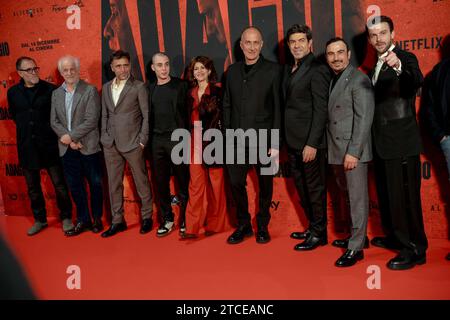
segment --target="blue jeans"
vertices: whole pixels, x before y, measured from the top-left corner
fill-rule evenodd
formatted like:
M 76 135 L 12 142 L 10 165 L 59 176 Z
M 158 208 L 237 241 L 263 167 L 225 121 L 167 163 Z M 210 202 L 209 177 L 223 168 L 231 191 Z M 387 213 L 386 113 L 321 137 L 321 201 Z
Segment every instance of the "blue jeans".
M 450 136 L 446 136 L 448 137 L 443 141 L 440 142 L 440 145 L 446 159 L 448 172 L 448 177 L 450 181 Z
M 77 222 L 90 223 L 91 221 L 85 185 L 85 178 L 89 184 L 92 215 L 94 219 L 101 218 L 103 209 L 102 171 L 100 159 L 100 152 L 90 155 L 84 155 L 80 152 L 69 148 L 62 158 L 64 173 L 71 193 L 77 209 Z

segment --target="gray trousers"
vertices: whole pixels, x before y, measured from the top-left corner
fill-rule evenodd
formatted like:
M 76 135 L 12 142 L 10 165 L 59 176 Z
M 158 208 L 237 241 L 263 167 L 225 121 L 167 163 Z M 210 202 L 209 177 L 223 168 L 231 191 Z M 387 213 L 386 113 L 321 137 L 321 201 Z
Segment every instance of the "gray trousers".
M 152 217 L 152 197 L 150 184 L 144 157 L 144 152 L 142 148 L 138 147 L 128 152 L 122 153 L 114 145 L 110 148 L 104 148 L 104 153 L 108 179 L 109 192 L 112 214 L 112 223 L 121 223 L 124 219 L 123 196 L 124 187 L 123 183 L 125 164 L 127 161 L 131 170 L 137 192 L 141 200 L 141 215 L 142 219 L 147 219 Z
M 343 165 L 331 165 L 339 187 L 344 190 L 348 197 L 347 206 L 348 204 L 352 223 L 351 236 L 349 240 L 348 249 L 353 250 L 361 250 L 363 249 L 367 228 L 369 209 L 368 176 L 368 163 L 358 163 L 356 168 L 345 172 Z

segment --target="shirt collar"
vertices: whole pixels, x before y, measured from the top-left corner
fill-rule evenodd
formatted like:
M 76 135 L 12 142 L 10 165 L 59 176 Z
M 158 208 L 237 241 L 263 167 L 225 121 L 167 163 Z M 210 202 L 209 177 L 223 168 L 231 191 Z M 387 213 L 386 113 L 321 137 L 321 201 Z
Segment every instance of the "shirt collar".
M 128 80 L 131 77 L 129 76 L 124 80 L 119 80 L 119 83 L 117 83 L 118 80 L 116 76 L 114 79 L 112 85 L 115 87 L 119 87 L 120 85 L 124 85 Z
M 75 92 L 79 82 L 78 80 L 77 82 L 74 86 L 74 90 L 71 92 L 67 90 L 67 85 L 65 81 L 61 86 L 64 90 L 67 93 L 71 93 L 71 94 Z

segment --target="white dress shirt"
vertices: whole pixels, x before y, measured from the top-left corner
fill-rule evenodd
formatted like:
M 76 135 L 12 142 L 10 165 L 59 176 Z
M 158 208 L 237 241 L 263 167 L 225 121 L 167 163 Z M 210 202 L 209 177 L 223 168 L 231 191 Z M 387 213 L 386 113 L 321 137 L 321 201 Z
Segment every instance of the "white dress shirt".
M 375 85 L 378 79 L 379 74 L 388 54 L 395 48 L 395 45 L 393 43 L 388 50 L 384 53 L 383 54 L 378 56 L 378 60 L 376 65 L 374 74 L 372 80 L 373 85 Z M 402 67 L 400 59 L 398 68 L 393 68 L 396 72 L 398 76 L 401 74 L 402 70 Z
M 114 78 L 114 79 L 111 86 L 112 90 L 112 96 L 113 102 L 115 107 L 116 106 L 119 99 L 121 93 L 124 87 L 126 82 L 127 82 L 128 78 L 124 80 L 119 80 L 116 78 Z

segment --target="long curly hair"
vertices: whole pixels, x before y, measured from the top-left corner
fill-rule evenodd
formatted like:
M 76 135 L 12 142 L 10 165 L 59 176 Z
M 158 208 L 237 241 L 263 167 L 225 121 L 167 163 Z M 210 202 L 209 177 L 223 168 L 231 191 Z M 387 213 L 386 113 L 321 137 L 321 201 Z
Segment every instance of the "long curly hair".
M 211 84 L 215 84 L 217 81 L 217 73 L 214 66 L 212 59 L 209 58 L 205 56 L 198 56 L 194 58 L 193 58 L 190 63 L 187 70 L 187 79 L 189 83 L 190 87 L 195 87 L 198 85 L 196 80 L 194 76 L 194 67 L 197 62 L 199 62 L 204 65 L 207 70 L 211 71 L 211 72 L 208 78 L 208 82 Z

